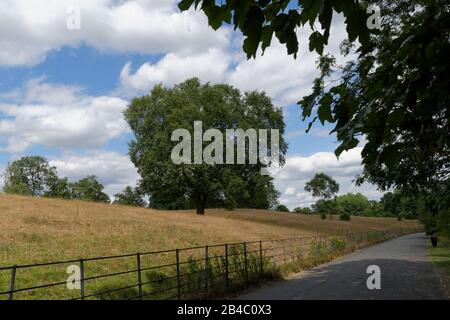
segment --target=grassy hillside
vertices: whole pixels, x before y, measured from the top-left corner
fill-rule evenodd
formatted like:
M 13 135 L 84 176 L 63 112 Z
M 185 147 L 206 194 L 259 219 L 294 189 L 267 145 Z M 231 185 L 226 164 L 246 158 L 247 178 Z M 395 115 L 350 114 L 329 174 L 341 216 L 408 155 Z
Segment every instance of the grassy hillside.
M 250 240 L 285 238 L 285 237 L 320 234 L 325 235 L 347 232 L 360 232 L 402 228 L 419 226 L 416 221 L 401 221 L 391 218 L 352 217 L 351 221 L 340 221 L 337 217 L 333 220 L 321 220 L 319 216 L 314 215 L 310 216 L 257 210 L 241 209 L 233 211 L 218 209 L 207 210 L 206 216 L 197 216 L 194 211 L 161 211 L 149 209 L 86 202 L 35 198 L 0 194 L 0 266 L 17 264 L 41 262 L 82 257 L 89 257 L 148 251 L 209 244 Z

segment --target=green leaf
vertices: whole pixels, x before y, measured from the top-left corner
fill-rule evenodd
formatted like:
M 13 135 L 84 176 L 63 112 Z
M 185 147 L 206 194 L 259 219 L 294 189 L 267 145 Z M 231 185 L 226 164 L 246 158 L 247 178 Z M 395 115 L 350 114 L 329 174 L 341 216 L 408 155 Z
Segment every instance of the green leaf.
M 325 1 L 319 15 L 319 20 L 321 24 L 321 26 L 324 31 L 324 41 L 327 45 L 329 36 L 332 18 L 333 13 L 333 9 L 331 3 L 331 1 Z
M 347 140 L 341 143 L 338 148 L 335 149 L 335 154 L 338 158 L 340 156 L 343 151 L 349 150 L 354 148 L 358 145 L 359 141 L 359 140 L 353 137 L 348 141 Z
M 246 17 L 241 29 L 243 33 L 246 37 L 243 44 L 243 51 L 247 53 L 247 58 L 256 57 L 256 51 L 257 51 L 262 34 L 262 26 L 264 22 L 264 15 L 261 9 L 257 6 L 251 6 L 246 13 Z
M 264 52 L 266 48 L 270 46 L 273 34 L 273 28 L 270 26 L 268 25 L 263 27 L 261 36 L 262 42 L 262 46 L 261 44 L 262 50 Z
M 181 11 L 185 11 L 189 9 L 191 7 L 195 0 L 183 0 L 178 3 L 178 7 Z
M 316 51 L 319 55 L 322 55 L 324 47 L 324 39 L 322 35 L 322 34 L 317 31 L 316 31 L 312 33 L 309 38 L 309 49 L 312 53 L 312 51 Z
M 331 110 L 331 106 L 332 100 L 331 94 L 327 93 L 322 97 L 320 101 L 320 105 L 318 109 L 318 115 L 319 119 L 323 125 L 325 121 L 332 122 L 333 118 Z

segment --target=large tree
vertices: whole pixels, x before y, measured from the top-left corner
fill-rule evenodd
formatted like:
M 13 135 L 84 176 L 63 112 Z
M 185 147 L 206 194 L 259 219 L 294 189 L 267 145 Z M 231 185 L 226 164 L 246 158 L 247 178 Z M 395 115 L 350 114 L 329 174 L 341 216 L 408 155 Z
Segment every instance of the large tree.
M 238 90 L 228 85 L 218 85 L 200 84 L 199 79 L 190 79 L 169 89 L 159 85 L 155 86 L 149 95 L 133 99 L 130 106 L 125 112 L 125 118 L 133 131 L 135 138 L 130 144 L 130 155 L 141 176 L 140 187 L 150 198 L 150 206 L 159 208 L 176 209 L 191 207 L 196 207 L 199 214 L 203 214 L 206 206 L 223 206 L 231 208 L 238 206 L 266 208 L 274 204 L 277 194 L 272 184 L 272 178 L 259 174 L 266 165 L 259 162 L 255 164 L 221 164 L 219 162 L 194 164 L 191 155 L 186 156 L 189 163 L 174 163 L 171 156 L 173 149 L 179 141 L 171 141 L 172 135 L 177 129 L 185 129 L 194 136 L 194 121 L 202 121 L 203 130 L 212 128 L 217 129 L 228 139 L 225 129 L 279 129 L 280 135 L 279 149 L 280 153 L 280 164 L 284 164 L 284 157 L 287 147 L 283 139 L 284 124 L 281 110 L 274 107 L 271 101 L 264 93 L 250 92 L 243 94 Z M 207 146 L 213 142 L 225 145 L 226 141 L 213 137 L 208 142 L 204 140 L 200 148 L 207 150 Z M 217 156 L 221 155 L 226 159 L 225 151 L 217 150 L 211 151 L 211 155 Z M 195 149 L 194 140 L 188 142 L 188 148 Z M 270 141 L 267 145 L 269 153 L 271 149 Z M 247 152 L 250 146 L 246 143 Z M 236 160 L 237 153 L 232 159 Z
M 50 190 L 51 183 L 57 178 L 56 168 L 50 165 L 47 159 L 40 156 L 25 156 L 8 164 L 4 174 L 4 192 L 9 193 L 13 193 L 26 195 L 39 196 Z

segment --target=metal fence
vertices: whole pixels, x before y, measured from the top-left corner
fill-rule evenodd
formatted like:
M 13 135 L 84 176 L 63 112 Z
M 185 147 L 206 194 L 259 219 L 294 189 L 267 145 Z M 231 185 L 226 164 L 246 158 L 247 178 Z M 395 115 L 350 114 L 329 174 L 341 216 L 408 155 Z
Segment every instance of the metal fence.
M 5 267 L 0 267 L 0 299 L 72 299 L 76 300 L 99 299 L 202 299 L 222 294 L 234 289 L 242 288 L 271 275 L 278 270 L 280 265 L 309 261 L 346 251 L 415 231 L 411 229 L 402 229 L 395 231 L 383 231 L 333 236 L 297 237 L 286 239 L 253 241 L 200 246 L 186 248 L 82 259 L 78 259 Z

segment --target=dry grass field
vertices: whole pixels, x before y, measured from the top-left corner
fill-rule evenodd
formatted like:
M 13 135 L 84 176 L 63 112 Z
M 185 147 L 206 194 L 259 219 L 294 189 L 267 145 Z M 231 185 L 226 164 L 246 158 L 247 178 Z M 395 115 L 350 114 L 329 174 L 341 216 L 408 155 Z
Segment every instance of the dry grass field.
M 197 216 L 194 210 L 178 211 L 163 211 L 141 208 L 87 202 L 37 198 L 0 194 L 0 267 L 87 258 L 197 246 L 257 240 L 266 240 L 319 235 L 335 235 L 350 232 L 358 233 L 370 231 L 393 230 L 419 227 L 416 221 L 398 221 L 392 218 L 380 218 L 352 217 L 351 221 L 341 221 L 336 217 L 332 220 L 323 220 L 317 215 L 305 215 L 245 209 L 230 211 L 219 209 L 208 209 L 205 216 Z M 66 268 L 72 263 L 27 268 L 19 268 L 15 277 L 15 290 L 54 283 L 61 283 L 61 285 L 14 293 L 14 299 L 62 299 L 79 297 L 79 290 L 67 290 L 65 283 L 68 276 Z M 85 272 L 87 277 L 131 270 L 136 268 L 136 255 L 131 257 L 91 261 L 86 263 Z M 111 288 L 121 288 L 136 282 L 136 275 L 131 273 L 124 275 L 91 280 L 86 285 L 86 294 L 95 294 Z M 151 269 L 156 266 L 166 265 L 174 262 L 174 256 L 173 252 L 142 256 L 142 267 Z M 0 270 L 0 292 L 9 291 L 11 269 Z M 176 271 L 171 267 L 162 271 L 150 270 L 143 275 L 144 279 L 172 275 Z M 184 262 L 190 255 L 201 256 L 201 251 L 184 251 L 180 258 Z M 123 299 L 125 294 L 134 294 L 120 291 L 109 299 Z M 211 251 L 210 255 L 222 255 L 223 247 L 216 247 L 216 252 Z M 148 285 L 145 290 L 157 290 L 152 286 Z M 2 294 L 0 300 L 5 299 L 8 295 Z
M 216 209 L 208 209 L 205 216 L 197 216 L 194 211 L 161 211 L 149 209 L 86 202 L 35 198 L 0 194 L 0 266 L 7 266 L 15 264 L 34 263 L 83 257 L 84 258 L 99 256 L 169 249 L 208 244 L 266 239 L 276 239 L 297 236 L 337 234 L 347 232 L 361 232 L 413 227 L 417 227 L 418 223 L 414 221 L 398 221 L 393 218 L 352 217 L 351 221 L 341 221 L 336 217 L 332 220 L 322 220 L 316 215 L 304 215 L 256 210 L 242 209 L 231 211 Z

